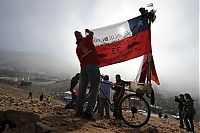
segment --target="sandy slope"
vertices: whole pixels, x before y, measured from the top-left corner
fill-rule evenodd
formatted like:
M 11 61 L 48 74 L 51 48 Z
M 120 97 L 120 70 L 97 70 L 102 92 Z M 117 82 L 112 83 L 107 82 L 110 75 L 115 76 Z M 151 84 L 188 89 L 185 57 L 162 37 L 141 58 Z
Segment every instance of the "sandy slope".
M 74 110 L 65 110 L 63 107 L 64 104 L 59 101 L 54 100 L 54 103 L 50 105 L 44 102 L 38 102 L 38 95 L 34 93 L 34 99 L 30 100 L 27 99 L 28 92 L 9 85 L 4 84 L 0 83 L 0 111 L 13 110 L 21 111 L 26 112 L 30 112 L 36 114 L 40 117 L 36 124 L 43 129 L 36 132 L 41 132 L 62 133 L 77 133 L 81 132 L 88 133 L 184 133 L 186 130 L 178 128 L 179 124 L 177 120 L 169 119 L 163 119 L 152 116 L 149 122 L 143 127 L 138 129 L 134 129 L 130 128 L 122 122 L 116 122 L 111 118 L 110 120 L 102 119 L 97 116 L 95 116 L 97 120 L 94 122 L 88 121 L 81 118 L 74 117 Z M 195 128 L 197 133 L 200 133 L 200 123 L 197 123 Z M 17 129 L 11 129 L 7 128 L 5 132 L 17 132 Z M 25 119 L 27 118 L 22 118 Z M 30 123 L 25 123 L 28 124 Z

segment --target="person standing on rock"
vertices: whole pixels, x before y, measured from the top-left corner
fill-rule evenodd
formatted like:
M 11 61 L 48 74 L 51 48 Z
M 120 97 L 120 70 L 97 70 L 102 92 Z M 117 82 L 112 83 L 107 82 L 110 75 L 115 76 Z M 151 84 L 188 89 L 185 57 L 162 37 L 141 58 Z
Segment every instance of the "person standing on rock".
M 48 96 L 46 100 L 48 104 L 51 104 L 52 102 L 52 96 L 48 95 Z
M 80 62 L 81 69 L 80 76 L 80 90 L 77 97 L 77 101 L 76 116 L 81 116 L 84 118 L 94 120 L 93 113 L 92 113 L 95 106 L 96 100 L 100 82 L 100 77 L 99 62 L 97 57 L 97 53 L 95 47 L 93 43 L 93 32 L 87 29 L 85 31 L 88 35 L 85 37 L 82 36 L 81 32 L 77 31 L 74 32 L 76 38 L 76 42 L 77 46 L 76 51 L 78 58 Z M 83 106 L 85 102 L 86 92 L 87 87 L 89 82 L 90 82 L 90 88 L 88 100 L 88 103 L 85 110 L 83 110 Z
M 43 93 L 42 93 L 39 98 L 41 100 L 39 101 L 43 101 L 44 97 Z
M 185 94 L 184 94 L 186 101 L 185 108 L 185 112 L 186 112 L 184 120 L 186 127 L 186 131 L 190 131 L 194 133 L 195 132 L 194 127 L 193 119 L 195 114 L 196 114 L 196 111 L 194 107 L 194 101 L 191 96 L 191 95 L 187 93 Z
M 103 80 L 100 85 L 99 95 L 100 109 L 100 116 L 103 117 L 104 117 L 104 108 L 105 110 L 107 120 L 109 118 L 110 118 L 109 108 L 109 104 L 107 100 L 110 100 L 110 90 L 112 86 L 112 82 L 110 81 L 109 80 L 109 76 L 107 75 L 106 74 L 103 78 Z
M 180 94 L 178 98 L 178 96 L 175 96 L 175 102 L 178 102 L 179 115 L 180 125 L 179 127 L 182 128 L 184 128 L 184 124 L 183 124 L 185 113 L 185 109 L 184 111 L 185 104 L 186 102 L 183 94 Z
M 28 99 L 31 98 L 32 100 L 32 92 L 30 90 L 29 94 Z

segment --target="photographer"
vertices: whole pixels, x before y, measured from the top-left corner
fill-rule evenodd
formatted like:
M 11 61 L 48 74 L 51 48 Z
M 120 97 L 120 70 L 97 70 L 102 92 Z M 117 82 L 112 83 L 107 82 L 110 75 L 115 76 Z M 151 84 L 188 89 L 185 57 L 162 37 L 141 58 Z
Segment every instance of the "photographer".
M 178 96 L 175 96 L 175 102 L 176 102 L 180 103 L 178 104 L 179 114 L 180 126 L 178 127 L 183 128 L 184 128 L 183 120 L 184 120 L 185 113 L 184 109 L 186 101 L 183 94 L 180 94 L 178 98 Z
M 196 113 L 196 111 L 194 107 L 194 101 L 189 93 L 185 93 L 187 94 L 184 94 L 186 100 L 185 109 L 184 107 L 185 111 L 185 115 L 184 120 L 186 127 L 186 131 L 189 131 L 190 133 L 190 131 L 194 133 L 195 132 L 194 127 L 194 121 L 193 123 L 194 116 Z

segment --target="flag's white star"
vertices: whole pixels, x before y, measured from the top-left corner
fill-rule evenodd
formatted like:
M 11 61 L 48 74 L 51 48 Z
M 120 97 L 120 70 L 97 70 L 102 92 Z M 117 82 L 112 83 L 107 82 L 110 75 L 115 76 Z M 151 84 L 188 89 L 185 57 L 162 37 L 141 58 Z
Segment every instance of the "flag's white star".
M 138 22 L 138 26 L 142 26 L 143 24 L 143 20 L 142 20 Z

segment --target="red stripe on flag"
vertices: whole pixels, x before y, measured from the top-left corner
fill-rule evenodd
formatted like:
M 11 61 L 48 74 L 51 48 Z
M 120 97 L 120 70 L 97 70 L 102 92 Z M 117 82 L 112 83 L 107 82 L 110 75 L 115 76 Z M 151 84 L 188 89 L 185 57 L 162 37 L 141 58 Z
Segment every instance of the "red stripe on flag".
M 151 47 L 150 36 L 150 32 L 149 30 L 145 30 L 145 31 L 139 33 L 134 36 L 126 38 L 120 41 L 115 42 L 110 44 L 106 44 L 99 46 L 96 47 L 96 50 L 99 57 L 100 67 L 107 66 L 113 64 L 119 63 L 144 55 L 148 53 L 151 53 Z
M 159 78 L 158 80 L 157 72 L 156 71 L 154 61 L 152 56 L 152 67 L 151 76 L 151 80 L 152 80 L 158 85 L 160 85 Z
M 148 59 L 149 54 L 148 56 L 148 54 L 144 56 L 141 66 L 142 67 L 139 73 L 140 73 L 139 82 L 140 83 L 145 83 L 146 78 L 147 78 L 149 64 Z M 153 56 L 151 56 L 151 64 L 150 62 L 151 68 L 151 80 L 153 80 L 157 85 L 161 85 L 160 84 L 156 71 L 154 61 Z

